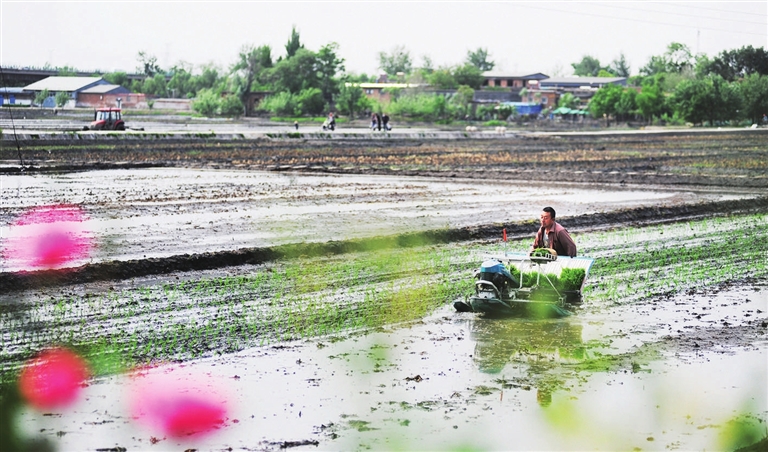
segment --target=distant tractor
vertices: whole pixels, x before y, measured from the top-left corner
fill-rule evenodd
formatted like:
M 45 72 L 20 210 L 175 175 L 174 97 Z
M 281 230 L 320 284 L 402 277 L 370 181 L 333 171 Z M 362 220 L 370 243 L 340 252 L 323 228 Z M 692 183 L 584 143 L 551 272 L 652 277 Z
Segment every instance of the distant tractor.
M 91 123 L 89 129 L 92 130 L 125 130 L 126 128 L 121 116 L 121 110 L 114 108 L 97 109 L 94 114 L 94 119 Z

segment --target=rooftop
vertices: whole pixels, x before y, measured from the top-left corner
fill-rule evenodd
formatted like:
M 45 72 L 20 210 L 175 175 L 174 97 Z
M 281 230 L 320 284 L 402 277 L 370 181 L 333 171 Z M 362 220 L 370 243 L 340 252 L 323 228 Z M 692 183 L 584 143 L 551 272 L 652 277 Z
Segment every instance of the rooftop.
M 81 90 L 95 84 L 108 84 L 100 77 L 86 77 L 64 76 L 52 76 L 31 84 L 23 88 L 26 90 L 41 91 L 46 89 L 50 91 L 66 91 L 68 92 Z

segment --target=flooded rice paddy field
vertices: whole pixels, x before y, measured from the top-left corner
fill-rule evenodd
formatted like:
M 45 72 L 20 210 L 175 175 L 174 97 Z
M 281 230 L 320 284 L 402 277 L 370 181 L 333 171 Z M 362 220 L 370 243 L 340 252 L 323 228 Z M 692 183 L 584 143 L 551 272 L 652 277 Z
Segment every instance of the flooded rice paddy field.
M 67 344 L 88 358 L 94 375 L 76 405 L 47 413 L 24 409 L 17 418 L 23 432 L 60 450 L 282 450 L 733 450 L 765 439 L 768 414 L 768 281 L 766 269 L 768 218 L 762 191 L 741 186 L 600 184 L 532 182 L 490 177 L 444 179 L 418 176 L 264 172 L 186 167 L 3 176 L 4 224 L 10 231 L 15 215 L 38 203 L 70 203 L 82 206 L 89 217 L 86 225 L 98 242 L 91 266 L 114 259 L 169 259 L 180 252 L 215 252 L 253 246 L 269 247 L 300 240 L 344 240 L 435 229 L 485 228 L 490 233 L 459 241 L 433 241 L 426 235 L 402 248 L 379 241 L 368 249 L 325 255 L 306 255 L 199 271 L 179 271 L 11 291 L 2 295 L 2 379 L 12 379 L 23 359 L 50 343 Z M 597 258 L 585 291 L 585 301 L 572 316 L 558 319 L 493 319 L 454 311 L 450 304 L 472 292 L 472 276 L 486 252 L 527 250 L 537 225 L 530 223 L 544 205 L 554 205 L 584 254 Z M 226 420 L 213 434 L 171 438 L 155 427 L 137 423 L 129 407 L 132 386 L 160 377 L 180 386 L 194 383 L 227 399 Z M 504 225 L 518 232 L 507 245 L 499 240 Z M 661 207 L 656 218 L 636 212 Z M 3 262 L 6 274 L 18 264 Z

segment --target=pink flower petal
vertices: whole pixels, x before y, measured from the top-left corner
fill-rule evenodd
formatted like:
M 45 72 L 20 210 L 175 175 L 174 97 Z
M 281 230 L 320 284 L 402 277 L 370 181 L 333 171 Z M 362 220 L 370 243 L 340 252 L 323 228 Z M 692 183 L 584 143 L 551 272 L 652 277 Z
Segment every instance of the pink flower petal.
M 158 429 L 166 436 L 176 438 L 192 435 L 200 437 L 210 433 L 223 426 L 227 416 L 227 408 L 224 399 L 205 381 L 193 376 L 169 374 L 163 375 L 138 374 L 135 378 L 137 384 L 132 390 L 132 405 L 131 409 L 133 417 L 151 428 Z
M 9 229 L 9 235 L 5 242 L 3 254 L 7 260 L 23 268 L 56 268 L 75 261 L 87 258 L 93 247 L 93 239 L 91 233 L 83 229 L 82 224 L 87 218 L 78 206 L 62 204 L 60 205 L 44 206 L 33 208 L 18 217 Z
M 70 350 L 62 348 L 55 348 L 44 351 L 39 355 L 26 364 L 20 375 L 18 384 L 20 392 L 26 401 L 38 410 L 46 410 L 68 406 L 76 400 L 84 382 L 90 375 L 85 361 Z

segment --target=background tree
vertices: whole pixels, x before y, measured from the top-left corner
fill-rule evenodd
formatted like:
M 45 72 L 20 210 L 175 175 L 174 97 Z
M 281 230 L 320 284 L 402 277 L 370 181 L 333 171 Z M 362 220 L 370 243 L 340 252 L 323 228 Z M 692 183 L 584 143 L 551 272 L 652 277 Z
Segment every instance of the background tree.
M 658 75 L 653 77 L 647 77 L 643 82 L 641 92 L 637 94 L 636 99 L 637 106 L 640 112 L 649 124 L 656 117 L 660 117 L 665 111 L 666 107 L 665 97 L 661 85 L 664 76 Z
M 672 73 L 679 74 L 692 72 L 695 64 L 695 60 L 688 46 L 681 43 L 673 42 L 668 45 L 664 54 L 659 56 L 651 56 L 647 64 L 639 71 L 647 76 L 665 73 Z
M 76 68 L 65 65 L 66 66 L 58 67 L 57 70 L 57 75 L 60 76 L 76 76 L 78 72 Z
M 317 55 L 308 49 L 300 48 L 293 57 L 284 59 L 277 62 L 270 72 L 270 80 L 273 87 L 276 91 L 286 91 L 292 94 L 296 94 L 304 89 L 320 87 L 320 80 L 318 74 L 318 64 Z
M 349 84 L 345 83 L 340 85 L 340 91 L 336 99 L 336 108 L 343 114 L 349 116 L 349 118 L 354 119 L 357 114 L 371 107 L 370 101 L 365 95 L 362 89 L 351 82 Z
M 481 70 L 474 65 L 467 63 L 466 64 L 456 67 L 453 72 L 454 79 L 458 85 L 464 85 L 474 89 L 480 89 L 484 81 L 484 77 Z
M 422 58 L 422 62 L 421 71 L 426 74 L 429 74 L 434 71 L 434 66 L 432 60 L 428 55 L 424 55 Z
M 56 93 L 55 98 L 55 102 L 56 106 L 60 108 L 67 104 L 67 103 L 71 99 L 69 94 L 65 91 L 61 91 Z
M 471 104 L 474 97 L 474 89 L 466 85 L 460 85 L 457 90 L 456 94 L 451 99 L 451 100 L 457 108 L 456 111 L 456 117 L 461 118 L 468 117 L 471 113 Z
M 218 68 L 214 64 L 210 63 L 202 66 L 201 74 L 194 78 L 195 92 L 198 92 L 203 89 L 211 89 L 221 82 Z
M 319 81 L 319 87 L 326 103 L 331 104 L 334 96 L 339 93 L 339 81 L 335 76 L 345 70 L 344 63 L 344 59 L 338 56 L 338 44 L 334 42 L 321 47 L 317 54 L 317 66 Z
M 267 45 L 256 47 L 252 45 L 244 45 L 241 50 L 238 56 L 238 60 L 232 68 L 232 73 L 239 75 L 235 79 L 235 90 L 246 109 L 245 114 L 247 116 L 251 114 L 248 100 L 249 94 L 253 89 L 254 84 L 264 71 L 272 67 L 271 47 Z
M 588 104 L 590 114 L 595 118 L 603 118 L 604 116 L 615 117 L 617 113 L 616 107 L 620 100 L 624 89 L 621 86 L 613 84 L 608 84 L 598 89 Z
M 618 77 L 630 77 L 630 67 L 623 52 L 621 52 L 618 58 L 614 59 L 608 69 L 608 71 Z
M 137 57 L 139 64 L 137 68 L 137 72 L 143 73 L 148 77 L 153 77 L 157 74 L 163 72 L 157 63 L 157 58 L 153 55 L 148 54 L 143 51 L 139 51 Z
M 474 51 L 468 51 L 465 63 L 473 66 L 481 72 L 491 71 L 495 66 L 494 62 L 489 60 L 489 54 L 487 49 L 483 48 L 479 48 Z
M 688 46 L 684 44 L 676 42 L 673 42 L 669 44 L 665 55 L 667 63 L 667 72 L 674 73 L 680 73 L 691 70 L 693 68 L 694 60 L 693 56 Z
M 580 103 L 579 99 L 571 93 L 565 93 L 558 99 L 558 107 L 563 107 L 571 109 L 577 109 Z
M 219 108 L 218 112 L 221 116 L 228 117 L 238 117 L 242 115 L 244 111 L 244 106 L 238 96 L 233 94 L 229 94 L 219 99 Z
M 287 58 L 293 57 L 299 49 L 303 49 L 304 45 L 300 41 L 300 36 L 294 25 L 292 28 L 291 36 L 285 46 Z
M 430 85 L 435 88 L 440 89 L 454 89 L 459 85 L 450 69 L 451 68 L 443 67 L 433 71 L 433 72 L 427 76 L 427 80 Z
M 597 76 L 601 69 L 607 69 L 602 67 L 601 66 L 599 60 L 596 58 L 585 54 L 580 62 L 571 64 L 574 71 L 574 75 L 579 76 Z
M 172 74 L 167 86 L 172 97 L 180 98 L 193 97 L 196 93 L 196 89 L 191 71 L 191 64 L 180 62 L 170 69 L 170 73 Z
M 636 99 L 637 91 L 631 88 L 625 88 L 622 92 L 621 96 L 615 108 L 618 121 L 619 120 L 627 120 L 636 113 L 637 108 Z
M 197 94 L 196 98 L 191 102 L 192 109 L 201 114 L 207 117 L 212 117 L 218 114 L 220 105 L 219 103 L 220 95 L 214 92 L 213 90 L 205 88 L 200 90 Z
M 326 103 L 321 89 L 312 87 L 312 88 L 303 89 L 295 96 L 298 109 L 302 114 L 318 115 L 323 113 L 326 105 Z
M 108 82 L 115 85 L 119 85 L 128 88 L 128 84 L 129 80 L 126 72 L 115 72 L 111 73 L 103 74 L 102 78 Z
M 653 76 L 658 74 L 662 74 L 667 72 L 668 65 L 665 57 L 661 56 L 651 56 L 647 64 L 640 69 L 640 73 L 647 76 Z
M 163 74 L 159 73 L 155 73 L 154 77 L 149 77 L 145 79 L 141 86 L 140 92 L 158 97 L 168 97 L 168 92 L 166 78 Z
M 711 60 L 704 62 L 702 72 L 705 74 L 717 74 L 728 81 L 732 81 L 743 78 L 754 73 L 762 75 L 768 75 L 768 52 L 763 48 L 754 48 L 751 46 L 746 46 L 739 49 L 727 51 L 723 51 Z
M 297 103 L 294 95 L 289 92 L 284 91 L 269 96 L 260 103 L 260 108 L 282 116 L 292 116 L 300 114 L 300 112 L 297 107 Z
M 750 119 L 753 124 L 759 124 L 763 115 L 768 113 L 768 75 L 764 75 L 757 73 L 751 73 L 744 78 L 739 84 L 742 95 L 744 116 Z
M 401 72 L 405 74 L 410 74 L 413 66 L 411 55 L 402 45 L 395 46 L 390 53 L 382 52 L 379 53 L 379 68 L 389 75 L 395 75 Z

